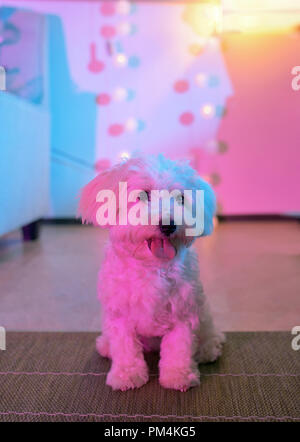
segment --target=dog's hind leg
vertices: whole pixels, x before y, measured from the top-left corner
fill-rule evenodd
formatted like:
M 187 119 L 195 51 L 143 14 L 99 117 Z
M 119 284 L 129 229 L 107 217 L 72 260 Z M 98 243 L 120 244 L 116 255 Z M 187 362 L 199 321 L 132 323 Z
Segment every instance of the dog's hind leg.
M 196 351 L 194 357 L 197 363 L 203 363 L 214 362 L 221 356 L 222 352 L 223 345 L 225 342 L 225 335 L 215 327 L 210 311 L 210 310 L 206 300 L 204 306 L 200 320 L 200 325 L 199 330 L 196 334 Z
M 111 358 L 110 350 L 110 346 L 108 337 L 103 334 L 102 334 L 96 338 L 96 348 L 99 354 L 104 357 L 109 358 Z

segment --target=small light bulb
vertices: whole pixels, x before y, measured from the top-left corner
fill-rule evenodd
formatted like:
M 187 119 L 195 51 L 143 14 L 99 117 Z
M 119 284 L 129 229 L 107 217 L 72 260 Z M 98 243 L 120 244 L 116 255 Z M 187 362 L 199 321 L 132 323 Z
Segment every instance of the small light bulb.
M 116 55 L 115 60 L 118 66 L 123 67 L 127 65 L 127 58 L 124 54 L 120 53 Z
M 128 152 L 124 151 L 125 152 L 121 152 L 120 156 L 121 160 L 125 161 L 129 159 L 130 158 L 130 154 Z
M 213 105 L 209 104 L 205 104 L 201 109 L 201 112 L 204 117 L 209 118 L 213 117 L 215 113 L 215 110 Z
M 129 35 L 131 31 L 131 24 L 127 22 L 126 22 L 119 24 L 118 30 L 121 35 Z
M 119 14 L 126 15 L 130 13 L 131 7 L 130 2 L 126 0 L 119 0 L 116 5 L 116 9 Z
M 132 118 L 129 118 L 125 124 L 125 127 L 127 131 L 132 132 L 137 130 L 138 126 L 138 121 L 134 118 L 130 117 Z
M 128 93 L 126 89 L 121 87 L 119 87 L 114 90 L 113 95 L 115 101 L 125 101 L 128 97 Z
M 207 81 L 207 75 L 203 73 L 198 73 L 200 74 L 197 74 L 195 78 L 196 82 L 200 87 L 204 87 L 206 85 Z

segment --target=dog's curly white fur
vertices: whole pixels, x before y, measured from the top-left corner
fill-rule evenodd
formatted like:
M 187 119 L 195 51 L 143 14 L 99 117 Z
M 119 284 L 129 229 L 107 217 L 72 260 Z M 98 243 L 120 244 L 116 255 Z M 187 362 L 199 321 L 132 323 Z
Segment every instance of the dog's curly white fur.
M 125 226 L 110 226 L 110 238 L 106 247 L 105 258 L 99 274 L 98 292 L 102 307 L 102 333 L 95 344 L 100 355 L 113 359 L 106 383 L 116 390 L 125 390 L 143 386 L 149 379 L 147 366 L 144 359 L 144 350 L 160 350 L 160 383 L 163 387 L 184 391 L 199 384 L 198 363 L 210 362 L 215 360 L 220 356 L 225 336 L 215 328 L 199 277 L 198 262 L 196 252 L 190 247 L 195 238 L 187 237 L 185 233 L 186 225 L 177 226 L 175 231 L 167 237 L 157 225 L 140 225 L 134 226 L 129 224 Z M 111 189 L 117 193 L 118 183 L 126 181 L 128 185 L 128 190 L 137 189 L 148 191 L 158 189 L 204 190 L 204 235 L 210 234 L 213 229 L 213 218 L 215 210 L 215 196 L 209 185 L 186 163 L 171 161 L 161 155 L 146 157 L 135 157 L 101 173 L 84 188 L 81 195 L 79 210 L 84 222 L 90 222 L 97 225 L 96 214 L 99 204 L 95 199 L 100 189 Z M 158 241 L 164 241 L 171 255 L 159 256 L 151 245 Z

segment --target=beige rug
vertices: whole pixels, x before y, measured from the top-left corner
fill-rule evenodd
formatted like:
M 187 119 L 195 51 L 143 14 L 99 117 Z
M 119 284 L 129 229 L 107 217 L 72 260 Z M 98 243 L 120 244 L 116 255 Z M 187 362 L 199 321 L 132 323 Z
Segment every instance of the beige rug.
M 151 375 L 148 383 L 140 389 L 123 392 L 114 392 L 105 385 L 105 378 L 110 366 L 110 361 L 100 357 L 95 350 L 95 333 L 7 333 L 7 351 L 0 351 L 0 421 L 105 421 L 109 422 L 130 421 L 190 422 L 197 421 L 300 421 L 300 352 L 292 349 L 290 332 L 252 332 L 250 333 L 228 333 L 223 356 L 216 363 L 200 366 L 201 374 L 201 385 L 184 393 L 164 389 L 159 385 L 157 373 L 158 354 L 147 354 L 146 357 Z

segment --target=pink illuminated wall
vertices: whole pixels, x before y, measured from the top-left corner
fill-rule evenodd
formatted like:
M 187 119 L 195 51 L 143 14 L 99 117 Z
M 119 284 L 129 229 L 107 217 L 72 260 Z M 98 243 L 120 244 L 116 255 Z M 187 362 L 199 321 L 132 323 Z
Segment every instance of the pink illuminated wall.
M 224 40 L 224 55 L 235 94 L 227 101 L 228 111 L 221 124 L 218 137 L 228 143 L 228 152 L 217 156 L 215 166 L 220 172 L 220 183 L 216 188 L 224 214 L 278 214 L 296 212 L 300 213 L 300 91 L 294 91 L 291 86 L 292 77 L 291 72 L 293 66 L 299 65 L 300 41 L 300 32 L 285 34 L 244 34 L 227 36 Z

